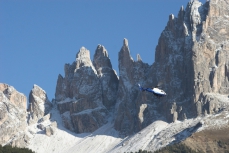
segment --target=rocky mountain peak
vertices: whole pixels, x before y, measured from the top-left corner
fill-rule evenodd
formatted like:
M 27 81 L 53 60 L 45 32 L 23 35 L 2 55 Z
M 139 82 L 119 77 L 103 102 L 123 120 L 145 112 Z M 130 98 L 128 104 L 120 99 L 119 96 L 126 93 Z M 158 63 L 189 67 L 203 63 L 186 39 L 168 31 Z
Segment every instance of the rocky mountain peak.
M 83 46 L 82 46 L 76 55 L 76 59 L 79 59 L 90 58 L 90 51 L 88 50 Z
M 137 54 L 137 60 L 138 62 L 142 61 L 141 56 L 140 58 L 140 54 Z
M 98 74 L 102 74 L 101 73 L 99 68 L 105 67 L 112 68 L 112 66 L 109 58 L 108 53 L 104 46 L 100 45 L 98 45 L 95 52 L 93 62 L 93 64 L 98 73 Z
M 170 14 L 169 17 L 169 21 L 174 20 L 175 17 L 174 14 Z
M 178 21 L 180 25 L 182 25 L 184 17 L 185 11 L 183 6 L 182 5 L 178 14 Z
M 120 52 L 124 52 L 122 54 L 124 55 L 120 57 L 131 58 L 128 44 L 128 40 L 125 38 L 124 37 L 123 44 L 123 45 L 120 51 Z
M 128 41 L 125 37 L 123 41 L 123 46 L 127 46 L 126 47 L 128 46 Z
M 115 105 L 117 93 L 118 83 L 118 78 L 115 72 L 112 67 L 107 51 L 104 46 L 98 45 L 95 52 L 94 56 L 93 65 L 90 59 L 90 52 L 84 46 L 80 49 L 76 56 L 76 61 L 71 64 L 65 64 L 65 78 L 60 75 L 58 77 L 55 96 L 57 105 L 62 117 L 64 123 L 67 128 L 76 132 L 77 133 L 87 132 L 91 132 L 95 130 L 107 122 L 106 119 L 107 109 L 109 109 Z
M 30 93 L 29 96 L 29 106 L 28 111 L 30 112 L 31 116 L 31 120 L 34 120 L 29 122 L 33 123 L 36 122 L 45 115 L 49 112 L 52 106 L 52 105 L 48 98 L 46 93 L 42 88 L 37 85 L 34 84 L 33 88 Z
M 95 56 L 97 55 L 98 56 L 97 54 L 101 54 L 106 57 L 108 57 L 108 53 L 104 46 L 99 44 L 96 49 L 94 57 Z
M 123 72 L 122 71 L 122 67 L 123 68 L 133 67 L 130 65 L 134 62 L 132 57 L 131 57 L 129 48 L 128 44 L 128 40 L 125 38 L 124 37 L 123 44 L 123 45 L 119 53 L 119 59 L 118 57 L 119 61 L 119 71 Z
M 76 55 L 76 67 L 75 72 L 81 67 L 90 67 L 96 72 L 94 69 L 94 67 L 91 61 L 90 56 L 90 51 L 85 48 L 86 47 L 81 47 L 77 54 Z
M 33 88 L 31 91 L 31 95 L 32 93 L 33 95 L 38 97 L 39 96 L 42 100 L 46 101 L 47 97 L 46 93 L 42 88 L 35 84 L 34 83 Z
M 26 97 L 25 95 L 19 92 L 12 86 L 6 84 L 0 83 L 0 91 L 2 91 L 9 100 L 10 101 L 15 105 L 26 110 L 27 106 L 27 102 Z
M 184 12 L 184 9 L 183 4 L 180 9 L 179 13 Z
M 117 76 L 115 71 L 112 68 L 111 62 L 109 58 L 108 53 L 104 46 L 100 45 L 98 45 L 94 55 L 93 65 L 94 65 L 100 80 L 102 88 L 102 92 L 103 104 L 106 108 L 110 108 L 115 105 L 116 101 L 117 92 L 118 88 L 118 76 Z

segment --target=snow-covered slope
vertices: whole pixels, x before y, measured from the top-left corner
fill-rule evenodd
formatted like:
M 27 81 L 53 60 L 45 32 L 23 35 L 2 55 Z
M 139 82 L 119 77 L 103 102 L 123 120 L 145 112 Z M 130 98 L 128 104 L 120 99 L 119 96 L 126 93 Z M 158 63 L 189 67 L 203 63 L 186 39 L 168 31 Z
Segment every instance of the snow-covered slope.
M 52 121 L 56 121 L 58 124 L 56 129 L 53 135 L 50 136 L 50 137 L 46 135 L 44 130 L 39 129 L 37 126 L 40 123 L 31 125 L 27 128 L 27 133 L 31 139 L 30 138 L 30 143 L 28 147 L 37 153 L 42 153 L 46 152 L 53 153 L 65 153 L 69 152 L 69 153 L 77 151 L 78 152 L 106 152 L 110 150 L 122 141 L 122 139 L 118 137 L 118 133 L 117 131 L 113 129 L 113 124 L 112 126 L 111 121 L 94 132 L 92 133 L 87 133 L 77 134 L 73 132 L 70 131 L 64 127 L 62 121 L 61 116 L 55 106 L 51 111 L 50 113 L 52 114 L 50 120 L 43 121 L 43 125 L 46 126 L 50 125 Z
M 61 117 L 57 109 L 54 107 L 51 111 L 52 116 L 50 120 L 47 120 L 43 123 L 45 126 L 51 124 L 51 121 L 57 121 L 58 125 L 57 129 L 55 131 L 54 135 L 48 136 L 45 133 L 45 132 L 37 128 L 37 124 L 32 125 L 27 128 L 27 132 L 30 137 L 30 143 L 28 147 L 38 153 L 42 153 L 46 152 L 53 153 L 70 153 L 74 152 L 83 153 L 85 152 L 90 153 L 105 153 L 109 152 L 112 153 L 138 151 L 139 149 L 153 151 L 157 150 L 170 144 L 177 143 L 184 140 L 192 134 L 199 131 L 212 128 L 221 128 L 227 125 L 229 120 L 229 111 L 222 111 L 221 113 L 214 115 L 208 115 L 204 117 L 199 117 L 194 119 L 190 119 L 182 121 L 177 121 L 174 123 L 170 123 L 170 124 L 160 120 L 154 122 L 139 132 L 131 136 L 123 138 L 119 137 L 118 132 L 114 128 L 113 122 L 113 118 L 110 118 L 108 123 L 98 129 L 92 133 L 87 133 L 77 134 L 70 131 L 65 128 L 62 123 Z

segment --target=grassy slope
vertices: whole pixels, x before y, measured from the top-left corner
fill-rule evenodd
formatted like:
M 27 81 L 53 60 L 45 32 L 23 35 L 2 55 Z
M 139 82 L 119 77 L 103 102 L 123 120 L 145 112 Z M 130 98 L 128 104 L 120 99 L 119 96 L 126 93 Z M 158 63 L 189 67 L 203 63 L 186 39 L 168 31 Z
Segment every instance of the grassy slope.
M 229 126 L 218 129 L 208 129 L 195 133 L 189 137 L 184 141 L 182 143 L 186 145 L 194 150 L 199 151 L 203 151 L 207 153 L 229 153 Z

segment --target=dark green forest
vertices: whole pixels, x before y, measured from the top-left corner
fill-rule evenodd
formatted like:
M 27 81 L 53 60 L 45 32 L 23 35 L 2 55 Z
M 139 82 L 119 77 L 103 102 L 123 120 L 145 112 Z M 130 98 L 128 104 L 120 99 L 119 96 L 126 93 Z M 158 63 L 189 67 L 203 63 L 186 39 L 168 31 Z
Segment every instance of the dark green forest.
M 4 146 L 4 147 L 0 145 L 0 153 L 36 153 L 31 150 L 27 148 L 21 148 L 13 147 L 9 145 Z

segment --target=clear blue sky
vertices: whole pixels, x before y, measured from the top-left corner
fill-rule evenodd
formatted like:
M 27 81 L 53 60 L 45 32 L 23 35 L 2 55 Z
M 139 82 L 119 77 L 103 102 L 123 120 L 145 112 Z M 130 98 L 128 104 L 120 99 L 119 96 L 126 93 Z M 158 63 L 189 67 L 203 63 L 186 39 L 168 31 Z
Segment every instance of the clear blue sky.
M 122 46 L 123 38 L 127 38 L 129 42 L 129 46 L 132 56 L 136 61 L 136 54 L 140 54 L 143 61 L 152 64 L 154 60 L 155 49 L 160 35 L 167 23 L 170 14 L 177 16 L 182 4 L 185 8 L 189 0 L 90 0 L 24 0 L 0 0 L 0 82 L 14 86 L 18 91 L 24 93 L 27 97 L 34 84 L 38 85 L 46 91 L 50 100 L 54 98 L 56 85 L 58 74 L 64 75 L 64 64 L 73 62 L 80 47 L 85 46 L 91 53 L 91 59 L 93 59 L 94 52 L 98 44 L 104 45 L 108 52 L 114 69 L 118 72 L 118 53 Z

